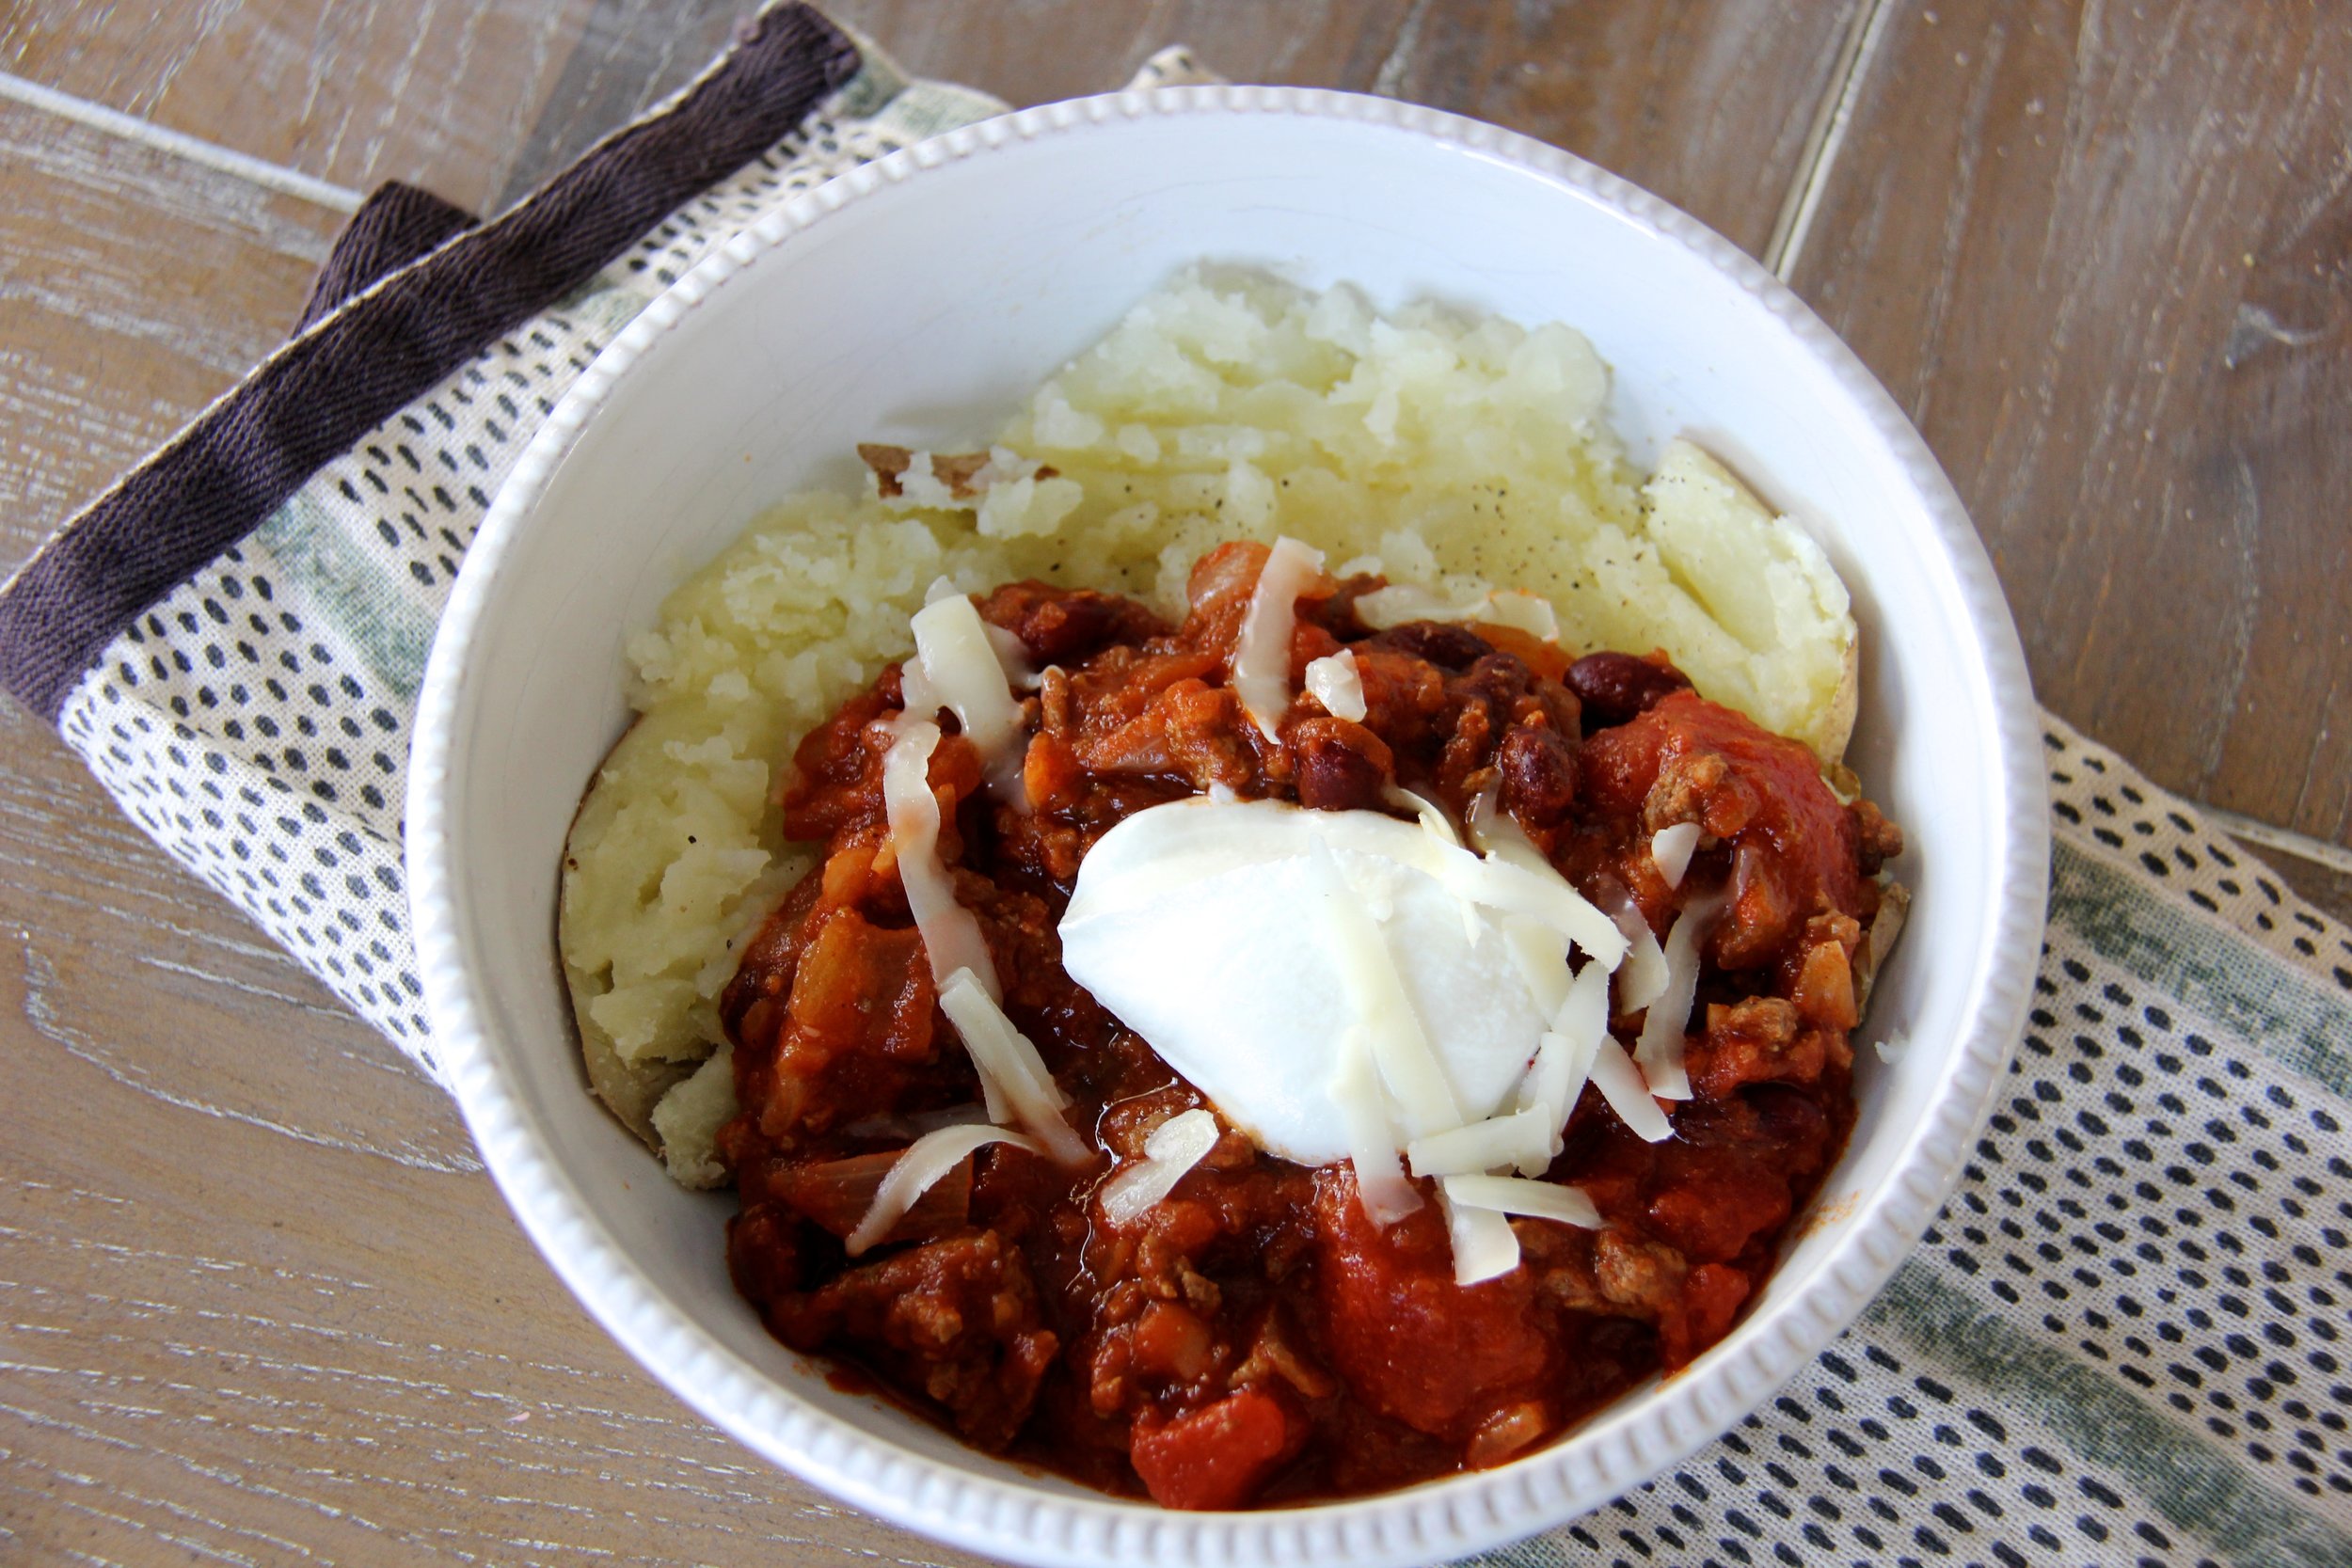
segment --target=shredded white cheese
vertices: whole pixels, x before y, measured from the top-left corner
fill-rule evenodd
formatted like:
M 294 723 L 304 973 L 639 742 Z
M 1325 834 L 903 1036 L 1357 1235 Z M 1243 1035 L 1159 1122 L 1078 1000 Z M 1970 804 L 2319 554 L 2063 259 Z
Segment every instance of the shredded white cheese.
M 1321 902 L 1350 998 L 1381 1080 L 1408 1136 L 1461 1125 L 1462 1117 L 1444 1069 L 1431 1050 L 1418 1012 L 1400 980 L 1379 927 L 1358 900 L 1339 870 L 1327 844 L 1315 839 L 1307 858 L 1322 888 Z
M 984 623 L 984 629 L 1009 686 L 1016 691 L 1034 691 L 1041 683 L 1041 673 L 1035 667 L 1026 646 L 1015 633 L 998 626 Z
M 1630 1132 L 1649 1142 L 1661 1142 L 1672 1135 L 1672 1126 L 1657 1103 L 1641 1072 L 1614 1037 L 1604 1035 L 1598 1043 L 1589 1069 L 1590 1080 Z
M 1412 621 L 1476 621 L 1522 630 L 1547 642 L 1558 642 L 1559 622 L 1550 602 L 1522 590 L 1495 590 L 1461 602 L 1449 601 L 1428 589 L 1398 583 L 1362 595 L 1355 601 L 1359 618 L 1368 626 L 1383 630 Z
M 1483 854 L 1534 870 L 1549 869 L 1549 863 L 1516 822 L 1501 806 L 1500 800 L 1501 774 L 1498 769 L 1488 784 L 1472 797 L 1466 824 L 1470 844 Z
M 1243 622 L 1232 662 L 1232 685 L 1248 716 L 1270 739 L 1292 699 L 1289 673 L 1297 596 L 1321 571 L 1323 553 L 1287 536 L 1277 539 L 1259 577 Z
M 1401 785 L 1391 784 L 1384 789 L 1383 801 L 1393 808 L 1412 813 L 1424 832 L 1438 843 L 1452 848 L 1460 848 L 1462 841 L 1451 818 L 1439 805 L 1426 797 Z
M 1386 1227 L 1421 1207 L 1421 1196 L 1406 1179 L 1398 1154 L 1395 1133 L 1373 1067 L 1370 1046 L 1362 1025 L 1353 1025 L 1344 1033 L 1339 1063 L 1330 1085 L 1331 1097 L 1342 1115 L 1362 1209 L 1376 1225 Z
M 898 735 L 884 756 L 883 791 L 887 820 L 900 878 L 936 983 L 943 987 L 957 971 L 970 972 L 992 1001 L 1002 994 L 977 920 L 956 901 L 952 879 L 936 853 L 940 821 L 938 803 L 928 780 L 929 762 L 941 736 L 936 724 L 919 721 L 900 723 Z
M 1471 1209 L 1552 1220 L 1584 1228 L 1600 1228 L 1604 1221 L 1591 1198 L 1581 1189 L 1557 1183 L 1506 1177 L 1474 1175 L 1448 1177 L 1442 1186 L 1455 1209 Z
M 1650 847 L 1651 859 L 1661 877 L 1671 889 L 1679 887 L 1701 835 L 1698 823 L 1685 822 L 1674 824 L 1660 830 L 1652 836 Z
M 1616 1008 L 1621 1016 L 1640 1011 L 1651 1005 L 1664 990 L 1668 978 L 1661 947 L 1629 893 L 1613 885 L 1599 905 L 1629 942 L 1627 956 L 1614 974 L 1617 984 Z
M 1569 942 L 1566 936 L 1536 921 L 1514 917 L 1503 922 L 1503 931 L 1518 968 L 1546 1015 L 1555 1014 L 1567 993 Z M 1500 774 L 1473 797 L 1465 826 L 1470 843 L 1487 858 L 1521 867 L 1536 875 L 1558 875 L 1557 870 L 1499 805 Z
M 1504 861 L 1480 858 L 1463 849 L 1441 855 L 1435 871 L 1456 895 L 1504 913 L 1532 919 L 1555 929 L 1605 966 L 1613 968 L 1623 958 L 1629 944 L 1615 926 L 1549 864 L 1542 873 Z
M 1100 1196 L 1104 1214 L 1113 1225 L 1127 1226 L 1167 1197 L 1180 1180 L 1216 1146 L 1221 1134 L 1215 1115 L 1197 1107 L 1175 1116 L 1152 1131 L 1144 1144 L 1144 1158 L 1121 1169 L 1103 1185 Z
M 1524 1109 L 1539 1110 L 1546 1121 L 1547 1138 L 1539 1159 L 1521 1160 L 1518 1167 L 1522 1176 L 1538 1176 L 1564 1148 L 1564 1128 L 1590 1076 L 1594 1059 L 1608 1033 L 1609 973 L 1597 963 L 1588 963 L 1568 989 L 1518 1091 L 1518 1103 Z
M 967 596 L 953 593 L 932 601 L 912 618 L 924 698 L 952 710 L 978 753 L 993 786 L 1002 793 L 1017 785 L 1022 749 L 1023 716 L 989 627 Z
M 1722 896 L 1695 899 L 1680 912 L 1663 948 L 1667 983 L 1649 1007 L 1633 1055 L 1654 1095 L 1669 1100 L 1687 1100 L 1692 1094 L 1683 1062 L 1685 1032 L 1695 996 L 1700 966 L 1700 949 L 1724 907 Z
M 1549 1123 L 1550 1107 L 1538 1103 L 1509 1115 L 1497 1117 L 1415 1139 L 1407 1145 L 1406 1152 L 1411 1174 L 1421 1177 L 1446 1177 L 1520 1167 L 1532 1160 L 1548 1165 L 1556 1128 Z
M 1316 658 L 1306 665 L 1303 687 L 1333 717 L 1361 722 L 1368 710 L 1353 650 L 1343 648 L 1338 654 Z
M 1448 1226 L 1457 1285 L 1468 1287 L 1509 1273 L 1518 1265 L 1521 1250 L 1505 1215 L 1494 1208 L 1470 1205 L 1454 1197 L 1455 1183 L 1484 1178 L 1447 1178 L 1438 1184 L 1438 1201 Z
M 1069 1166 L 1083 1164 L 1091 1157 L 1060 1113 L 1070 1102 L 1056 1085 L 1032 1042 L 1017 1029 L 969 969 L 959 969 L 940 988 L 940 1005 L 960 1035 L 978 1071 L 993 1121 L 1018 1121 L 1056 1161 Z
M 1045 1151 L 1036 1141 L 1019 1132 L 986 1125 L 948 1125 L 923 1135 L 902 1152 L 884 1176 L 864 1217 L 845 1240 L 844 1249 L 850 1257 L 857 1257 L 883 1240 L 931 1186 L 980 1148 L 996 1143 L 1009 1144 L 1042 1155 Z

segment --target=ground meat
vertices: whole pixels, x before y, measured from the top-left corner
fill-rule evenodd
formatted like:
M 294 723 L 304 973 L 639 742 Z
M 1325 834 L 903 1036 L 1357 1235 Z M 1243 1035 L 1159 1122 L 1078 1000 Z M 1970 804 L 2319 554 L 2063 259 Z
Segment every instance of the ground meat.
M 1176 628 L 1123 597 L 1022 581 L 984 595 L 978 609 L 1035 667 L 1020 809 L 983 789 L 979 757 L 946 715 L 929 777 L 943 812 L 938 849 L 1002 979 L 1006 1011 L 1037 1046 L 1096 1158 L 1074 1172 L 1001 1145 L 966 1159 L 875 1250 L 851 1259 L 843 1242 L 925 1116 L 977 1100 L 977 1079 L 942 1012 L 889 845 L 881 768 L 905 693 L 894 668 L 800 743 L 779 790 L 787 832 L 818 847 L 821 863 L 751 939 L 721 1000 L 741 1109 L 719 1139 L 743 1204 L 727 1235 L 734 1281 L 787 1344 L 854 1362 L 897 1395 L 984 1448 L 1175 1508 L 1236 1507 L 1378 1490 L 1507 1459 L 1717 1341 L 1769 1272 L 1782 1231 L 1846 1135 L 1856 956 L 1879 902 L 1867 874 L 1901 837 L 1867 802 L 1842 805 L 1804 750 L 1697 696 L 1664 660 L 1607 654 L 1578 660 L 1512 629 L 1424 621 L 1373 633 L 1355 608 L 1379 578 L 1314 582 L 1299 600 L 1290 664 L 1294 689 L 1311 659 L 1351 649 L 1367 711 L 1351 721 L 1302 695 L 1268 736 L 1243 713 L 1225 677 L 1266 550 L 1246 543 L 1213 549 L 1191 572 L 1187 615 Z M 1661 936 L 1690 899 L 1729 895 L 1702 977 L 1687 1056 L 1694 1091 L 1663 1145 L 1634 1138 L 1595 1091 L 1574 1108 L 1551 1178 L 1582 1187 L 1607 1222 L 1597 1233 L 1518 1218 L 1521 1268 L 1463 1289 L 1435 1197 L 1385 1231 L 1364 1216 L 1348 1166 L 1309 1170 L 1265 1156 L 1231 1129 L 1160 1204 L 1114 1223 L 1098 1189 L 1168 1119 L 1205 1101 L 1062 971 L 1057 924 L 1088 847 L 1133 812 L 1215 788 L 1322 809 L 1397 811 L 1399 784 L 1462 816 L 1488 791 L 1540 851 L 1592 895 L 1627 891 Z M 1647 850 L 1656 828 L 1688 820 L 1705 835 L 1679 887 L 1663 883 Z
M 811 1353 L 843 1338 L 851 1339 L 947 1412 L 967 1440 L 991 1450 L 1005 1448 L 1025 1421 L 1059 1342 L 1042 1324 L 1036 1292 L 1024 1255 L 991 1229 L 944 1238 L 849 1269 L 811 1293 L 789 1292 L 767 1304 L 769 1323 L 787 1344 Z

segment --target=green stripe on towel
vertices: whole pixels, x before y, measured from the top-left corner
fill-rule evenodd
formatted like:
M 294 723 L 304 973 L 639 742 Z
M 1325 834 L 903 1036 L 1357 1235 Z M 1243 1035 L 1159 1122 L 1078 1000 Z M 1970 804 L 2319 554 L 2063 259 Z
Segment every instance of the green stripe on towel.
M 2130 1481 L 2163 1519 L 2204 1537 L 2230 1559 L 2249 1568 L 2340 1568 L 2352 1561 L 2352 1537 L 2268 1490 L 2230 1457 L 2051 1341 L 1999 1316 L 1945 1280 L 1933 1266 L 1915 1259 L 1901 1268 L 1863 1318 L 1867 1327 L 1890 1334 L 2042 1422 L 2077 1455 Z
M 2194 916 L 2106 863 L 2059 839 L 2054 845 L 2050 924 L 2074 933 L 2103 958 L 2256 1044 L 2265 1054 L 2340 1095 L 2352 1095 L 2352 1006 L 2328 990 L 2322 983 L 2255 944 L 2224 923 Z

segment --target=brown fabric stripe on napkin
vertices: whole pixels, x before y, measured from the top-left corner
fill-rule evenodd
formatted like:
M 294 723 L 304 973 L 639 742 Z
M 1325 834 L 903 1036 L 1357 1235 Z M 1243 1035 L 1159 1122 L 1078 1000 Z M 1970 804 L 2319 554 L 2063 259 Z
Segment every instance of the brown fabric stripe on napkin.
M 421 259 L 453 236 L 475 226 L 476 216 L 427 191 L 397 182 L 387 182 L 365 200 L 337 241 L 314 285 L 292 335 L 297 337 L 390 274 Z

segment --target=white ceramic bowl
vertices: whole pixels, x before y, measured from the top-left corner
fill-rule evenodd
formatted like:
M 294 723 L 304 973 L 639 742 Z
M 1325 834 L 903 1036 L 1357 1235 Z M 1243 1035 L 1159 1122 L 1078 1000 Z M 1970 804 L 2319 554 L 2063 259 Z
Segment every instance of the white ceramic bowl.
M 2037 957 L 2047 864 L 2039 730 L 2018 644 L 1985 553 L 1942 473 L 1890 399 L 1814 315 L 1741 253 L 1660 200 L 1568 155 L 1495 128 L 1376 98 L 1238 87 L 1123 94 L 1028 110 L 911 149 L 805 196 L 723 247 L 649 308 L 581 379 L 529 450 L 472 546 L 432 656 L 410 779 L 409 853 L 415 916 L 437 1043 L 486 1162 L 524 1226 L 586 1307 L 660 1380 L 755 1450 L 858 1507 L 959 1545 L 1038 1564 L 1428 1560 L 1483 1548 L 1567 1519 L 1657 1474 L 1753 1409 L 1849 1322 L 1906 1254 L 1948 1191 L 2020 1025 Z M 816 483 L 850 483 L 857 439 L 968 440 L 1182 265 L 1202 259 L 1259 263 L 1314 286 L 1353 280 L 1389 307 L 1421 294 L 1584 330 L 1615 371 L 1613 415 L 1641 458 L 1689 430 L 1817 534 L 1852 588 L 1864 637 L 1862 711 L 1851 759 L 1910 837 L 1911 927 L 1874 1000 L 1866 1039 L 1899 1032 L 1911 1044 L 1891 1066 L 1859 1052 L 1860 1118 L 1849 1149 L 1748 1318 L 1678 1378 L 1636 1391 L 1561 1442 L 1497 1469 L 1341 1504 L 1258 1513 L 1184 1515 L 1105 1497 L 988 1458 L 880 1402 L 840 1392 L 769 1336 L 729 1286 L 721 1243 L 729 1199 L 676 1190 L 584 1089 L 553 945 L 557 859 L 577 800 L 624 721 L 622 641 L 689 571 L 716 554 L 767 502 Z

